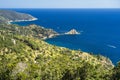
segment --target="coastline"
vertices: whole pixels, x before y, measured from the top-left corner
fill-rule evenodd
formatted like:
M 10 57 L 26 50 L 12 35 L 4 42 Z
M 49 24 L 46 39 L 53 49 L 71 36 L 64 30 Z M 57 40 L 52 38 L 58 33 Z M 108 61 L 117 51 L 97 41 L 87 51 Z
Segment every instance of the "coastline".
M 34 18 L 33 16 L 33 19 L 25 20 L 14 20 L 16 21 L 11 20 L 6 23 L 11 24 L 13 23 L 11 22 L 20 22 L 33 21 L 38 20 L 38 18 Z M 49 36 L 41 38 L 44 40 L 55 37 L 61 35 L 55 31 L 56 33 L 57 34 L 50 34 Z M 54 31 L 55 30 L 51 29 L 52 30 Z M 46 27 L 41 27 L 44 28 Z
M 32 18 L 34 19 L 26 20 L 14 20 L 16 21 L 11 20 L 6 23 L 11 24 L 13 22 L 21 22 L 32 21 L 38 20 L 38 18 Z
M 31 17 L 33 18 L 26 20 L 25 19 L 21 20 L 10 20 L 9 19 L 8 24 L 12 24 L 12 22 L 20 22 L 33 21 L 38 20 L 38 18 Z M 62 34 L 52 35 L 54 34 L 50 35 L 49 37 L 45 37 L 43 38 L 44 40 L 55 37 L 60 35 Z M 81 34 L 79 32 L 75 31 L 72 32 L 74 33 L 65 33 L 62 35 L 70 35 L 73 34 L 71 35 L 76 34 Z

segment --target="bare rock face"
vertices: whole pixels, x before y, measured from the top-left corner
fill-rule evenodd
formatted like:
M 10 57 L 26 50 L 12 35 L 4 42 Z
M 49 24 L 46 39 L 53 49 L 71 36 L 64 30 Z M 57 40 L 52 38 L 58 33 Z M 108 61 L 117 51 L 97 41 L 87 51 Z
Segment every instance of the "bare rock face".
M 71 30 L 70 31 L 65 33 L 66 34 L 74 35 L 75 34 L 81 34 L 78 32 L 74 29 L 73 29 Z

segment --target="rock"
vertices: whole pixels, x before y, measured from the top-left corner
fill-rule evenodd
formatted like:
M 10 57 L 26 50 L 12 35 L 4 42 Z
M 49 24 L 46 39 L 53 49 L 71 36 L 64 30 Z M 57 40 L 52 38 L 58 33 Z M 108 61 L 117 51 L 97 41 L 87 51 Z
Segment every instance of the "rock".
M 65 33 L 66 34 L 74 35 L 75 34 L 81 34 L 78 32 L 74 29 L 73 29 L 71 30 L 70 31 Z
M 11 40 L 15 46 L 16 43 L 16 40 L 15 39 L 11 39 Z

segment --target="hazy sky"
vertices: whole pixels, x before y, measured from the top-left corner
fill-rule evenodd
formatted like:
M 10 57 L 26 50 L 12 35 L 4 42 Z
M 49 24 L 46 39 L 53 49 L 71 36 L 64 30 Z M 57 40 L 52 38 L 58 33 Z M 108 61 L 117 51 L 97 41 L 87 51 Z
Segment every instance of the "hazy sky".
M 0 0 L 0 8 L 120 8 L 120 0 Z

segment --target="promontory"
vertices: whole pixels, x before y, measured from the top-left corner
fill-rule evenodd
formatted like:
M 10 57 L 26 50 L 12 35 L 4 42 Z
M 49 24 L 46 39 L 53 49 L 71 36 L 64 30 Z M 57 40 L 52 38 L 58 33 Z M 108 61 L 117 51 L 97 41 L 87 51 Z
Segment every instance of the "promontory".
M 27 21 L 31 21 L 36 20 L 38 19 L 29 14 L 23 13 L 18 12 L 10 10 L 0 10 L 0 23 L 7 23 L 14 22 Z
M 74 29 L 70 30 L 71 31 L 64 33 L 67 34 L 73 35 L 76 34 L 80 34 L 77 30 Z

